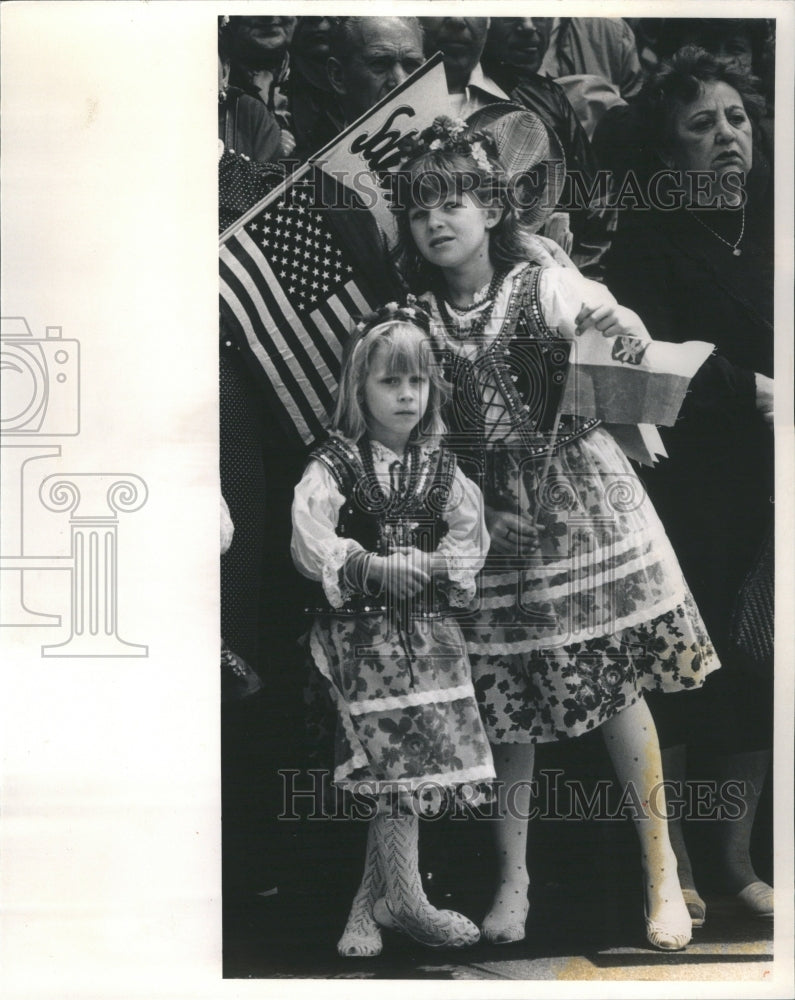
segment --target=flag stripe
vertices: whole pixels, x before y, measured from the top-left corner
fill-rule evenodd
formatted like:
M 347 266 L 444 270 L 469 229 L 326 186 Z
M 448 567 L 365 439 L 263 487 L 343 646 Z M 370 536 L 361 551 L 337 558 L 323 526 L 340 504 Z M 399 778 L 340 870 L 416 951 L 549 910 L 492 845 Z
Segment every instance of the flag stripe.
M 352 280 L 345 285 L 346 290 L 350 296 L 353 303 L 355 312 L 362 313 L 366 313 L 374 308 L 375 303 L 369 304 L 363 295 L 361 291 Z
M 339 300 L 339 296 L 333 296 L 317 310 L 318 315 L 322 317 L 323 322 L 329 330 L 335 341 L 335 350 L 342 351 L 349 338 L 353 323 L 350 314 L 346 312 Z
M 344 289 L 341 289 L 338 296 L 339 300 L 339 308 L 335 311 L 338 319 L 349 332 L 353 325 L 353 317 L 357 316 L 363 312 L 369 312 L 371 307 L 366 304 L 364 310 L 360 309 L 348 290 L 352 284 L 349 280 Z
M 221 252 L 221 263 L 227 267 L 223 272 L 227 288 L 238 301 L 239 309 L 230 301 L 250 349 L 273 381 L 273 386 L 286 410 L 295 421 L 299 435 L 307 443 L 317 435 L 332 401 L 332 387 L 320 386 L 324 396 L 321 400 L 308 374 L 313 371 L 310 364 L 300 365 L 294 347 L 300 348 L 286 323 L 268 309 L 257 285 L 241 262 L 232 253 L 225 253 L 228 243 Z M 286 342 L 285 331 L 293 343 Z M 300 411 L 300 420 L 295 412 Z
M 286 316 L 273 294 L 270 283 L 276 281 L 265 258 L 258 261 L 252 257 L 247 246 L 237 246 L 240 257 L 230 253 L 229 258 L 238 265 L 238 273 L 249 289 L 255 313 L 254 327 L 258 334 L 258 338 L 265 347 L 276 351 L 285 360 L 302 390 L 310 409 L 322 416 L 329 408 L 336 381 L 314 347 L 310 333 L 304 328 L 292 307 Z M 249 241 L 255 252 L 257 246 Z
M 327 322 L 322 309 L 317 309 L 308 317 L 321 334 L 333 352 L 336 360 L 336 369 L 333 369 L 338 376 L 340 369 L 340 362 L 343 346 L 342 339 L 337 331 Z
M 222 291 L 225 303 L 237 322 L 242 341 L 253 354 L 266 377 L 266 381 L 286 411 L 291 423 L 304 443 L 309 443 L 316 435 L 318 422 L 315 409 L 308 403 L 289 367 L 278 349 L 267 350 L 260 341 L 258 331 L 252 323 L 252 317 L 259 322 L 259 315 L 244 286 L 222 261 L 221 265 Z
M 238 236 L 239 247 L 251 263 L 246 266 L 268 306 L 268 311 L 275 323 L 275 330 L 269 332 L 274 340 L 274 334 L 279 334 L 289 346 L 295 356 L 297 366 L 303 368 L 304 376 L 309 378 L 318 396 L 317 403 L 326 408 L 330 399 L 330 395 L 336 385 L 336 380 L 317 348 L 318 337 L 313 337 L 305 327 L 257 244 L 243 231 Z

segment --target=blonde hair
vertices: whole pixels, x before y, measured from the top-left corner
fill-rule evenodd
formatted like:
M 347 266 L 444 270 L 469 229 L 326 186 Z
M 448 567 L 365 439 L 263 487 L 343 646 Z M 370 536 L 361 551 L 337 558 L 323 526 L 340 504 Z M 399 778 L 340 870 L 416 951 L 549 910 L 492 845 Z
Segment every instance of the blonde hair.
M 419 325 L 398 318 L 356 330 L 346 345 L 341 372 L 336 406 L 331 428 L 353 441 L 357 441 L 368 431 L 365 385 L 376 351 L 383 346 L 388 350 L 383 362 L 387 371 L 394 374 L 417 373 L 426 376 L 429 382 L 429 394 L 425 412 L 412 432 L 410 440 L 435 441 L 447 431 L 441 415 L 441 408 L 449 396 L 449 388 L 443 376 L 440 362 L 436 357 L 433 340 Z

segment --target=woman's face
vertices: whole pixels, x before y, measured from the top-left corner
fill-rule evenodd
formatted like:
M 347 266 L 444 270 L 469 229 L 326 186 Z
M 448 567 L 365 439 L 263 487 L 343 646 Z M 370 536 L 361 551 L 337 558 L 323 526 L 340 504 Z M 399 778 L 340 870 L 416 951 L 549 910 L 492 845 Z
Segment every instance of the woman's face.
M 673 118 L 670 142 L 670 154 L 676 168 L 685 171 L 714 171 L 719 177 L 727 173 L 748 172 L 752 165 L 752 127 L 739 93 L 725 82 L 713 81 L 704 84 L 701 95 L 691 103 L 677 107 Z

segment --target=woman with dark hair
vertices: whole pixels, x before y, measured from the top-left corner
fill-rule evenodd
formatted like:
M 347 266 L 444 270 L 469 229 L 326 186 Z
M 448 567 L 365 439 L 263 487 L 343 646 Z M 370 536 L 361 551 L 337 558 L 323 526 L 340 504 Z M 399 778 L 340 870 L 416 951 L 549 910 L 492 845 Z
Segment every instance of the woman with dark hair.
M 770 22 L 763 19 L 678 18 L 674 19 L 645 19 L 654 37 L 655 51 L 661 59 L 669 60 L 684 46 L 698 46 L 734 74 L 734 80 L 748 104 L 748 112 L 753 121 L 754 157 L 754 175 L 760 177 L 772 169 L 774 128 L 773 112 L 774 98 L 774 31 Z M 592 136 L 593 150 L 600 167 L 612 171 L 617 189 L 629 168 L 639 173 L 660 167 L 657 147 L 659 124 L 656 114 L 645 99 L 635 98 L 626 106 L 609 107 L 599 120 Z M 759 92 L 753 95 L 748 91 L 751 86 Z
M 724 666 L 701 690 L 652 703 L 663 746 L 666 779 L 681 782 L 689 765 L 703 766 L 708 752 L 719 788 L 731 780 L 742 798 L 739 818 L 718 820 L 709 827 L 717 887 L 732 894 L 757 915 L 772 916 L 773 890 L 757 876 L 750 857 L 751 836 L 759 799 L 769 766 L 772 740 L 772 616 L 757 615 L 756 623 L 769 647 L 753 656 L 739 644 L 733 624 L 743 609 L 737 598 L 749 574 L 772 589 L 773 463 L 772 407 L 773 341 L 772 183 L 757 159 L 754 134 L 762 102 L 749 80 L 701 49 L 690 46 L 680 50 L 643 89 L 638 110 L 646 126 L 645 189 L 656 204 L 648 211 L 623 212 L 608 263 L 607 283 L 617 297 L 639 313 L 653 337 L 671 341 L 704 340 L 716 344 L 716 352 L 695 376 L 676 425 L 661 432 L 670 459 L 644 475 L 644 481 L 669 535 Z M 678 857 L 680 879 L 695 927 L 704 923 L 705 905 L 696 888 L 680 822 L 671 822 L 671 838 Z

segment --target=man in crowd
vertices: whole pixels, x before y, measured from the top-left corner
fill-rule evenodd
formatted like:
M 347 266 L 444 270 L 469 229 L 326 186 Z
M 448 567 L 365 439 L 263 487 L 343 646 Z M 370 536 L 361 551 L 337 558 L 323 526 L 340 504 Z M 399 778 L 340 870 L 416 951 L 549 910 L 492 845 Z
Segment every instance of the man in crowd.
M 422 17 L 421 21 L 423 29 L 425 54 L 429 57 L 439 50 L 443 54 L 449 97 L 448 113 L 455 117 L 465 118 L 473 112 L 489 104 L 510 99 L 508 94 L 494 81 L 485 75 L 479 61 L 485 45 L 490 18 Z
M 306 138 L 298 152 L 305 158 L 327 144 L 347 125 L 353 122 L 404 81 L 424 63 L 422 30 L 417 19 L 410 17 L 348 17 L 337 19 L 328 34 L 329 55 L 326 67 L 329 89 L 336 100 L 326 103 L 311 124 L 302 119 L 296 121 L 296 131 Z M 296 105 L 295 114 L 298 120 L 299 110 Z

